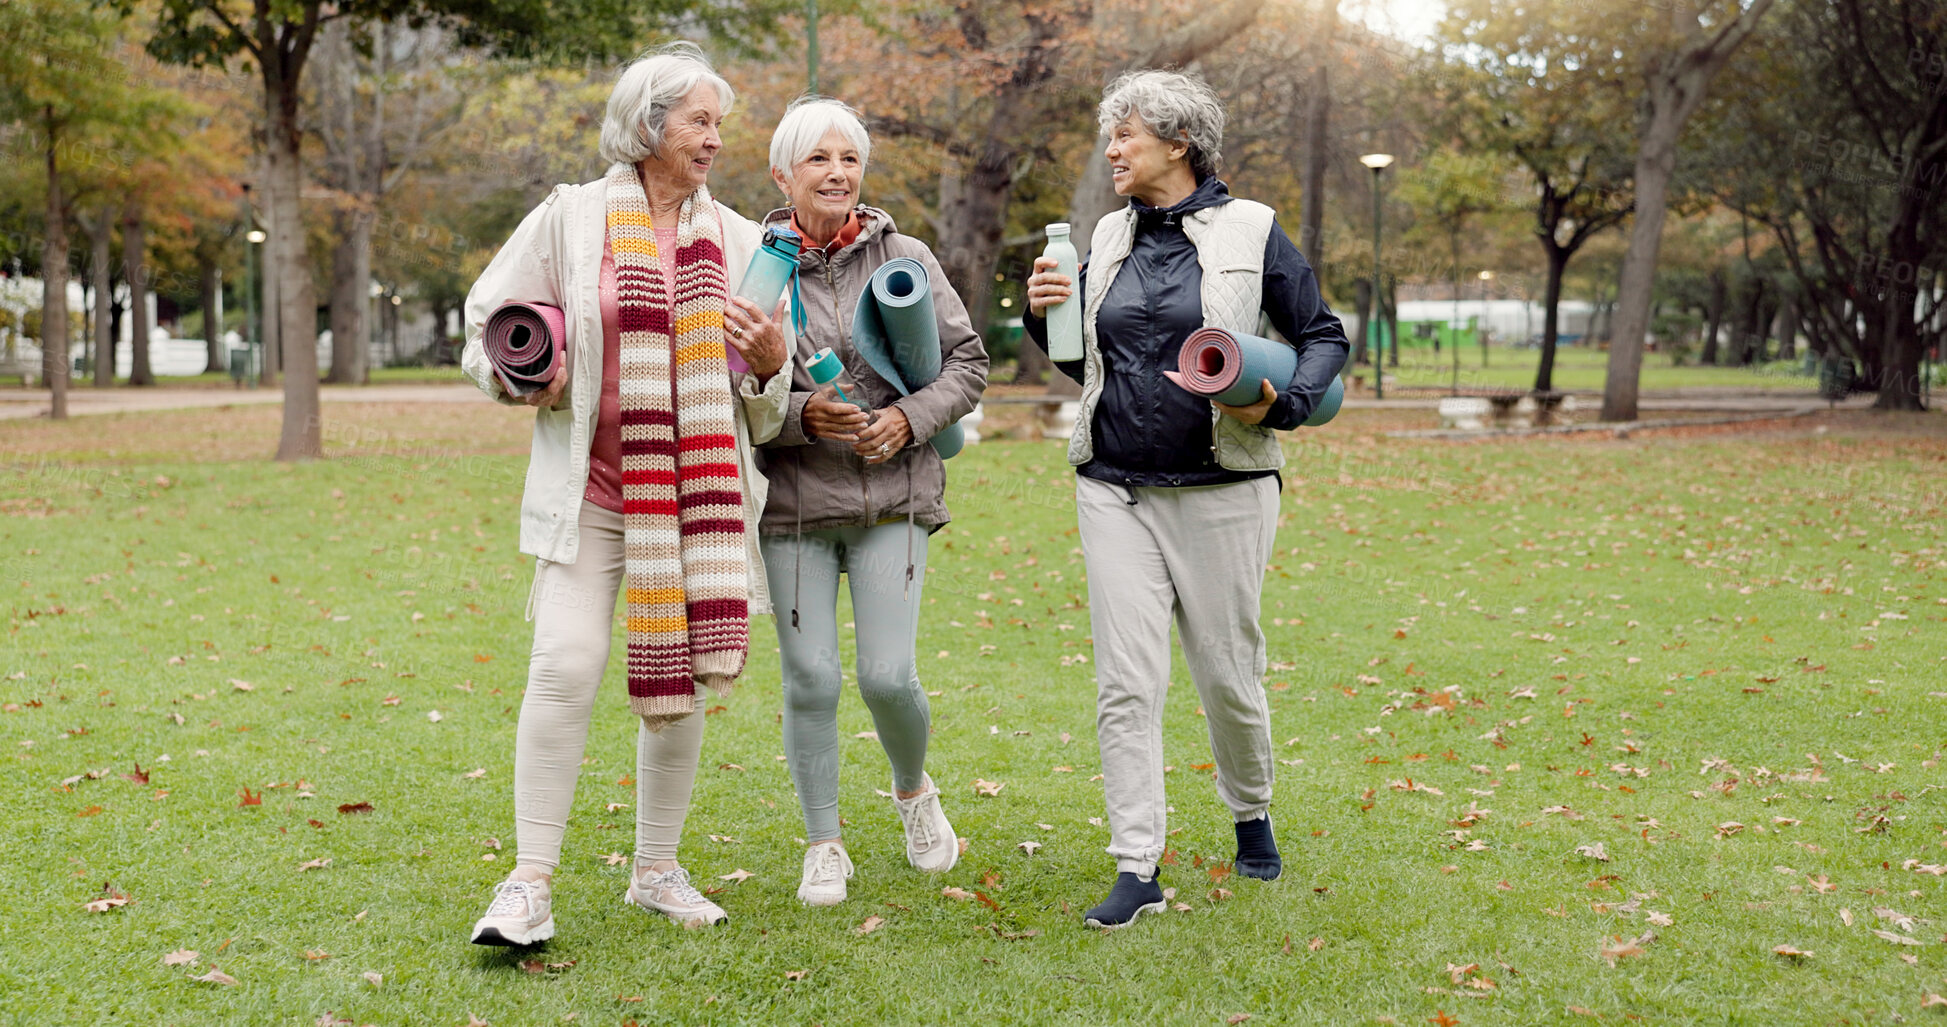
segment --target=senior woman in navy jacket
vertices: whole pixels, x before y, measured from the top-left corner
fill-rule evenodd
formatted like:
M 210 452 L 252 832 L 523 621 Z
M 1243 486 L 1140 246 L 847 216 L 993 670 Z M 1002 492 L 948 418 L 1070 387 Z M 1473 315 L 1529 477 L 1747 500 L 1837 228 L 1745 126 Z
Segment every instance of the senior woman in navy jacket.
M 1343 365 L 1349 348 L 1341 323 L 1322 303 L 1313 272 L 1265 205 L 1233 198 L 1217 176 L 1225 112 L 1213 92 L 1198 77 L 1151 70 L 1125 75 L 1110 86 L 1098 110 L 1116 191 L 1131 203 L 1098 223 L 1081 283 L 1072 283 L 1044 257 L 1029 282 L 1027 332 L 1045 345 L 1045 309 L 1082 290 L 1085 359 L 1057 365 L 1084 387 L 1068 458 L 1077 468 L 1077 511 L 1089 582 L 1098 687 L 1098 733 L 1117 878 L 1106 900 L 1084 914 L 1087 925 L 1112 929 L 1166 908 L 1156 869 L 1167 839 L 1161 717 L 1169 677 L 1172 618 L 1207 718 L 1220 796 L 1233 814 L 1237 844 L 1235 870 L 1243 876 L 1273 881 L 1283 869 L 1268 815 L 1275 767 L 1264 691 L 1265 641 L 1258 624 L 1263 571 L 1274 544 L 1283 453 L 1273 430 L 1294 429 L 1307 418 Z M 1262 381 L 1260 401 L 1234 408 L 1193 395 L 1166 378 L 1187 335 L 1206 325 L 1257 335 L 1262 316 L 1300 352 L 1291 382 Z

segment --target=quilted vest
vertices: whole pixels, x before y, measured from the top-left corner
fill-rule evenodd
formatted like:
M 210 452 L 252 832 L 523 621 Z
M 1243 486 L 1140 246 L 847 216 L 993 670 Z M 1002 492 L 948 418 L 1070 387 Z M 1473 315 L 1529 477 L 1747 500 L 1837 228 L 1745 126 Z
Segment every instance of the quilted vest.
M 1258 333 L 1262 299 L 1263 254 L 1274 222 L 1274 210 L 1262 203 L 1234 198 L 1223 204 L 1184 215 L 1180 226 L 1197 251 L 1202 275 L 1201 296 L 1205 325 L 1250 334 Z M 1132 247 L 1136 218 L 1133 208 L 1126 208 L 1099 220 L 1094 231 L 1089 259 L 1089 280 L 1084 309 L 1084 383 L 1067 459 L 1077 467 L 1093 459 L 1092 418 L 1101 396 L 1103 367 L 1096 330 L 1099 307 Z M 1259 425 L 1247 425 L 1213 408 L 1213 456 L 1220 467 L 1240 471 L 1274 470 L 1283 466 L 1285 456 L 1273 430 Z

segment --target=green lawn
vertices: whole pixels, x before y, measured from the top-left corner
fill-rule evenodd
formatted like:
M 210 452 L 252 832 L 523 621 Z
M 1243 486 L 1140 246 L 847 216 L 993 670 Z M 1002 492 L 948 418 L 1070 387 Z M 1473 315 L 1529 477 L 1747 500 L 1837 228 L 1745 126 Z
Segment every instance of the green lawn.
M 1816 392 L 1817 378 L 1797 375 L 1798 362 L 1778 363 L 1748 367 L 1672 366 L 1666 354 L 1645 354 L 1638 386 L 1643 390 L 1677 390 L 1689 388 L 1736 388 Z M 1540 359 L 1540 350 L 1491 347 L 1484 369 L 1479 348 L 1463 344 L 1458 378 L 1462 389 L 1532 389 Z M 1409 344 L 1400 351 L 1400 368 L 1388 368 L 1388 385 L 1447 389 L 1454 379 L 1453 352 L 1445 348 L 1436 357 L 1430 346 L 1416 347 Z M 1607 376 L 1607 353 L 1592 347 L 1565 346 L 1558 348 L 1552 383 L 1557 390 L 1602 390 Z
M 953 526 L 934 538 L 920 658 L 937 725 L 931 767 L 970 851 L 941 879 L 906 869 L 877 743 L 847 740 L 841 806 L 858 871 L 845 906 L 809 911 L 795 902 L 802 828 L 780 753 L 778 664 L 762 620 L 747 680 L 712 718 L 684 858 L 733 916 L 722 930 L 688 932 L 620 904 L 632 834 L 633 732 L 612 661 L 556 889 L 559 938 L 531 956 L 470 947 L 465 934 L 514 856 L 510 757 L 531 629 L 521 618 L 533 565 L 515 551 L 523 415 L 484 404 L 428 419 L 430 435 L 330 433 L 334 459 L 301 467 L 107 455 L 104 438 L 168 454 L 173 431 L 211 433 L 275 413 L 243 409 L 1 426 L 0 561 L 11 596 L 0 664 L 0 789 L 11 824 L 0 845 L 15 904 L 0 951 L 0 1022 L 30 1024 L 350 1024 L 949 1023 L 1426 1024 L 1933 1022 L 1946 983 L 1947 865 L 1947 599 L 1942 512 L 1947 435 L 1937 414 L 1883 433 L 1843 419 L 1821 434 L 1467 445 L 1376 443 L 1356 416 L 1294 440 L 1277 550 L 1265 588 L 1272 717 L 1284 764 L 1274 813 L 1288 871 L 1279 883 L 1217 879 L 1232 846 L 1192 688 L 1175 688 L 1166 723 L 1174 853 L 1163 877 L 1184 909 L 1105 937 L 1078 925 L 1110 879 L 1093 729 L 1089 623 L 1067 470 L 1056 443 L 985 443 L 952 462 Z M 871 727 L 852 693 L 841 708 L 841 738 Z M 979 891 L 990 903 L 943 898 L 944 885 Z M 975 798 L 976 777 L 1006 785 L 995 798 Z M 236 986 L 192 981 L 216 967 Z

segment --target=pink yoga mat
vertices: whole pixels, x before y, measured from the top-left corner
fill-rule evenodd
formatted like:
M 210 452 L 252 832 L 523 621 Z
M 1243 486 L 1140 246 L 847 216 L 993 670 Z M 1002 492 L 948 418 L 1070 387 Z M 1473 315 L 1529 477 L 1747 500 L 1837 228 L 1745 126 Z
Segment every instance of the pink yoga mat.
M 489 315 L 484 328 L 483 349 L 509 395 L 522 396 L 542 389 L 553 379 L 557 364 L 562 365 L 562 373 L 567 373 L 565 318 L 562 310 L 553 306 L 509 300 Z

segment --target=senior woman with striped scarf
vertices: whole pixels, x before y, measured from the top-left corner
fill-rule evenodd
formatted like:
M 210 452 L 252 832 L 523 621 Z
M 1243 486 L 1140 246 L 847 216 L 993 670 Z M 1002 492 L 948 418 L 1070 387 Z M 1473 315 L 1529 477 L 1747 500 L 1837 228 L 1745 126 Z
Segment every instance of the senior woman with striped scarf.
M 463 370 L 496 401 L 537 407 L 533 449 L 520 516 L 520 550 L 538 559 L 528 610 L 536 629 L 513 755 L 517 863 L 470 934 L 477 945 L 528 945 L 554 936 L 551 892 L 599 684 L 608 664 L 617 593 L 626 591 L 627 703 L 640 720 L 636 757 L 636 853 L 625 902 L 687 924 L 723 922 L 726 912 L 699 893 L 675 858 L 702 744 L 704 698 L 727 691 L 744 668 L 751 616 L 770 609 L 756 529 L 766 491 L 751 448 L 777 435 L 789 399 L 787 304 L 767 312 L 733 295 L 762 235 L 757 225 L 711 199 L 706 180 L 721 145 L 719 126 L 734 94 L 696 46 L 678 43 L 627 65 L 609 99 L 599 145 L 610 171 L 592 184 L 559 187 L 518 226 L 468 295 Z M 491 311 L 509 300 L 552 305 L 565 314 L 568 360 L 547 388 L 518 399 L 505 394 L 482 348 L 482 327 Z

